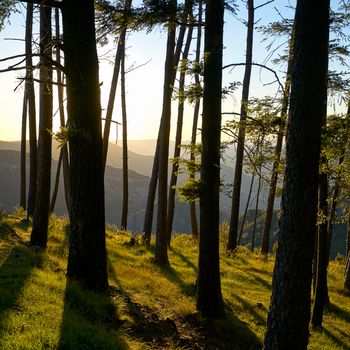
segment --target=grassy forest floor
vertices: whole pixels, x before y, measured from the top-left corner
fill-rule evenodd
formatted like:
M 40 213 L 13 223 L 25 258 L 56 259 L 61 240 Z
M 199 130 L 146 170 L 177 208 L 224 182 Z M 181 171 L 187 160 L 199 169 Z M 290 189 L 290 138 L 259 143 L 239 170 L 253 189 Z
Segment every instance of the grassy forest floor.
M 173 239 L 169 253 L 170 267 L 162 270 L 153 263 L 153 246 L 149 251 L 141 244 L 130 245 L 130 234 L 107 230 L 109 277 L 110 288 L 107 296 L 85 291 L 78 284 L 66 281 L 67 241 L 66 219 L 51 218 L 49 244 L 45 252 L 29 247 L 28 243 L 29 235 L 26 222 L 13 216 L 0 218 L 0 349 L 196 349 L 261 349 L 271 290 L 272 273 L 274 261 L 272 257 L 264 260 L 259 253 L 252 253 L 243 248 L 229 257 L 222 248 L 221 261 L 222 288 L 227 318 L 221 321 L 206 322 L 199 317 L 195 310 L 195 284 L 197 268 L 197 245 L 188 234 L 179 235 Z M 329 287 L 331 303 L 326 310 L 323 329 L 319 331 L 310 330 L 311 334 L 309 349 L 350 349 L 350 295 L 344 294 L 343 285 L 344 260 L 338 259 L 331 262 L 329 268 Z

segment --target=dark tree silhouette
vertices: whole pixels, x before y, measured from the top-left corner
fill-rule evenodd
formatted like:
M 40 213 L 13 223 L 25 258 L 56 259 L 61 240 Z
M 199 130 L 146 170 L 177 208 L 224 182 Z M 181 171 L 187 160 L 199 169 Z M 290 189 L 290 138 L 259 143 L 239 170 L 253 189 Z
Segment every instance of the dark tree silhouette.
M 292 83 L 291 90 L 290 109 L 286 145 L 286 164 L 283 193 L 278 246 L 273 278 L 273 287 L 271 303 L 268 316 L 267 327 L 264 344 L 264 349 L 306 349 L 308 341 L 308 330 L 310 318 L 310 301 L 313 251 L 316 231 L 318 191 L 318 179 L 320 152 L 321 124 L 327 101 L 327 74 L 329 27 L 329 0 L 321 1 L 317 5 L 307 0 L 298 0 L 295 18 L 295 43 L 291 79 Z
M 33 221 L 33 226 L 30 239 L 31 245 L 37 246 L 45 248 L 47 244 L 48 230 L 48 224 L 50 209 L 51 164 L 52 138 L 51 134 L 52 126 L 52 110 L 53 106 L 52 85 L 52 70 L 50 61 L 52 53 L 51 8 L 41 5 L 40 9 L 40 93 L 39 128 L 38 153 L 38 167 L 37 188 Z
M 224 0 L 207 0 L 206 5 L 205 44 L 204 48 L 206 59 L 204 66 L 204 84 L 202 130 L 202 149 L 201 156 L 202 160 L 200 194 L 200 228 L 198 274 L 197 287 L 197 309 L 204 317 L 211 318 L 223 317 L 224 311 L 221 290 L 219 259 L 219 197 L 220 175 L 220 152 L 221 116 L 222 70 L 223 35 Z

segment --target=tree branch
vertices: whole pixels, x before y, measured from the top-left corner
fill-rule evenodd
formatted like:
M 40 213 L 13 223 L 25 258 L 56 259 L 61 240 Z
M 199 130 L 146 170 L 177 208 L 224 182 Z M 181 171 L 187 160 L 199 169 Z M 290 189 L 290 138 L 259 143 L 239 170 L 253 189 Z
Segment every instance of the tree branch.
M 44 5 L 48 6 L 53 7 L 61 8 L 63 3 L 63 0 L 19 0 L 20 2 L 31 3 L 31 4 Z

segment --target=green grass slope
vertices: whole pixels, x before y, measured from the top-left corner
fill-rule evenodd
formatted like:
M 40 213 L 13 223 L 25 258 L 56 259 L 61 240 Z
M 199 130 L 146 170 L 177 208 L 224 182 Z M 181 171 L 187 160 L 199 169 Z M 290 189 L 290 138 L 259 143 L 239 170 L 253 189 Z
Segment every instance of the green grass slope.
M 171 266 L 164 270 L 153 264 L 153 253 L 140 244 L 130 245 L 130 234 L 107 231 L 108 258 L 110 287 L 107 296 L 84 290 L 74 282 L 67 282 L 65 273 L 67 256 L 67 220 L 56 218 L 51 218 L 49 244 L 45 252 L 29 247 L 28 242 L 30 227 L 19 217 L 5 216 L 0 219 L 0 349 L 197 349 L 261 349 L 271 289 L 273 258 L 265 260 L 257 253 L 251 253 L 245 249 L 239 250 L 236 254 L 229 256 L 222 250 L 221 266 L 222 286 L 227 318 L 221 321 L 209 322 L 201 319 L 195 310 L 195 286 L 197 267 L 197 244 L 187 235 L 180 235 L 174 238 L 169 254 Z M 350 349 L 350 309 L 349 296 L 343 290 L 344 261 L 332 261 L 329 268 L 329 287 L 331 303 L 326 311 L 323 331 L 311 331 L 309 349 Z

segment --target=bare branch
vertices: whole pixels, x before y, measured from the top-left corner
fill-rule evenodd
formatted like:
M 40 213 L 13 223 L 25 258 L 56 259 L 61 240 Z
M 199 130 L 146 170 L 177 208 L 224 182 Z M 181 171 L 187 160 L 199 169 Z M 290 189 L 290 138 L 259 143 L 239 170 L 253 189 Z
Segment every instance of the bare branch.
M 262 4 L 257 6 L 257 7 L 254 8 L 254 10 L 256 10 L 269 4 L 273 2 L 274 2 L 274 0 L 270 0 Z

